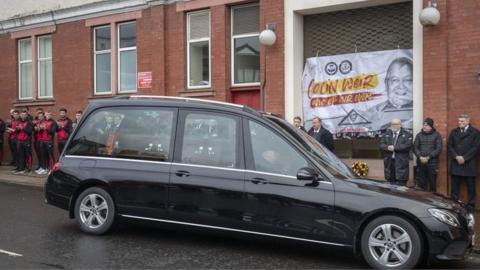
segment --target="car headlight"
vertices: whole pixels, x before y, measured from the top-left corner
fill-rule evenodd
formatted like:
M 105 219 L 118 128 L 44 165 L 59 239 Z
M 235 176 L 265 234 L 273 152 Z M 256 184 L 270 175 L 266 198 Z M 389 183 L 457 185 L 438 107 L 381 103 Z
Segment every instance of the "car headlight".
M 460 225 L 459 221 L 458 220 L 455 215 L 450 212 L 446 210 L 437 209 L 435 208 L 430 208 L 432 209 L 428 209 L 429 213 L 434 217 L 441 222 L 454 227 L 459 227 Z

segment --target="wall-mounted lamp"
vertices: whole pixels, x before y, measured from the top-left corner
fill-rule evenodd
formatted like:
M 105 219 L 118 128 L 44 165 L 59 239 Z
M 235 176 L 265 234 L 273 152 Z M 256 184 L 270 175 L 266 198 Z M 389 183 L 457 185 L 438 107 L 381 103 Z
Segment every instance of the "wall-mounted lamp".
M 276 35 L 274 31 L 276 30 L 276 24 L 274 23 L 270 24 L 268 24 L 266 25 L 266 29 L 261 32 L 259 36 L 259 40 L 262 45 L 268 46 L 272 46 L 276 41 Z
M 438 9 L 437 10 L 437 6 L 436 2 L 429 1 L 427 7 L 422 10 L 419 16 L 420 23 L 424 26 L 432 26 L 437 25 L 440 19 L 440 13 Z

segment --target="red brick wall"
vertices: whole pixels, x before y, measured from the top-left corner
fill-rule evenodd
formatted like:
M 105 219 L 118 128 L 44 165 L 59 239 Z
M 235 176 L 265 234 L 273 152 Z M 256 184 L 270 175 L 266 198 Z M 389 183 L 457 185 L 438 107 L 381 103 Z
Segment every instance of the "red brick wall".
M 165 65 L 166 95 L 176 96 L 180 92 L 185 90 L 186 74 L 186 66 L 185 62 L 186 58 L 185 53 L 185 29 L 186 17 L 184 13 L 178 12 L 177 14 L 175 5 L 165 6 L 165 18 L 164 22 L 165 26 L 165 57 L 166 63 L 162 63 Z
M 230 9 L 225 5 L 211 7 L 211 60 L 212 72 L 211 76 L 212 84 L 212 90 L 214 90 L 215 99 L 222 101 L 230 101 L 229 97 L 230 73 L 230 26 L 229 28 L 230 20 Z
M 475 0 L 454 1 L 436 0 L 441 16 L 440 23 L 434 27 L 424 28 L 424 117 L 430 116 L 436 120 L 438 129 L 445 140 L 451 130 L 457 126 L 457 116 L 461 113 L 467 113 L 472 117 L 471 125 L 480 129 L 480 82 L 477 74 L 480 68 L 480 22 L 479 18 L 480 2 Z M 449 194 L 450 188 L 448 173 L 446 145 L 444 141 L 444 148 L 440 165 L 439 180 L 439 187 L 441 192 Z M 462 190 L 464 200 L 466 193 L 464 188 Z M 480 185 L 477 185 L 477 193 L 480 192 Z M 477 205 L 480 205 L 480 200 L 477 195 Z M 428 1 L 424 1 L 425 7 Z
M 69 114 L 72 118 L 76 110 L 84 108 L 93 92 L 93 57 L 92 53 L 93 49 L 93 39 L 92 28 L 86 27 L 84 21 L 68 23 L 57 25 L 57 31 L 52 36 L 53 85 L 53 90 L 55 102 L 54 110 L 54 114 L 58 115 L 56 111 L 61 107 L 65 107 L 69 110 Z
M 137 20 L 137 72 L 152 72 L 152 88 L 138 89 L 138 92 L 142 94 L 165 95 L 166 91 L 165 70 L 167 69 L 165 63 L 165 42 L 172 37 L 165 37 L 165 10 L 164 6 L 155 6 L 142 12 L 142 18 Z
M 277 38 L 275 44 L 269 47 L 262 46 L 261 55 L 261 62 L 262 68 L 261 73 L 261 77 L 264 77 L 264 72 L 265 64 L 266 62 L 266 68 L 265 97 L 265 110 L 277 114 L 284 115 L 285 110 L 284 105 L 285 103 L 284 96 L 284 8 L 283 1 L 271 0 L 262 0 L 260 3 L 260 26 L 262 30 L 266 24 L 277 23 L 277 29 L 275 32 Z
M 3 55 L 0 59 L 0 82 L 1 86 L 0 95 L 0 108 L 4 108 L 0 112 L 0 117 L 5 120 L 9 114 L 9 108 L 11 108 L 13 102 L 17 99 L 18 93 L 18 77 L 17 69 L 18 71 L 17 50 L 16 41 L 11 39 L 9 34 L 2 34 L 0 37 L 0 50 Z
M 0 112 L 0 118 L 4 120 L 8 118 L 9 114 L 9 110 L 12 106 L 12 104 L 16 99 L 18 95 L 18 82 L 17 78 L 18 74 L 17 72 L 18 68 L 17 59 L 17 49 L 16 42 L 10 38 L 10 34 L 4 34 L 0 36 L 0 51 L 4 54 L 0 59 L 0 82 L 1 86 L 0 95 L 0 108 L 4 108 Z M 8 150 L 8 144 L 6 140 L 4 140 L 4 160 L 10 162 L 10 156 Z
M 436 128 L 442 136 L 443 140 L 443 151 L 440 159 L 439 172 L 437 183 L 438 191 L 447 194 L 448 188 L 447 183 L 446 140 L 450 128 L 448 125 L 448 101 L 447 97 L 448 93 L 447 59 L 448 49 L 447 40 L 448 22 L 446 14 L 446 0 L 437 1 L 442 18 L 437 26 L 433 27 L 424 27 L 424 47 L 423 51 L 424 55 L 424 79 L 423 99 L 424 101 L 423 114 L 425 118 L 430 117 L 435 120 Z
M 16 40 L 11 39 L 9 34 L 0 35 L 0 48 L 4 55 L 0 60 L 0 80 L 2 84 L 0 95 L 1 117 L 8 118 L 8 109 L 14 106 L 29 106 L 32 114 L 37 106 L 53 111 L 55 115 L 60 107 L 69 108 L 69 115 L 72 119 L 76 110 L 84 108 L 93 96 L 93 37 L 92 28 L 85 26 L 85 20 L 58 24 L 55 31 L 52 35 L 53 86 L 54 100 L 43 104 L 17 102 L 18 93 Z M 154 6 L 142 11 L 142 17 L 137 20 L 137 72 L 152 71 L 152 89 L 139 89 L 137 93 L 142 94 L 192 96 L 186 89 L 186 11 L 177 11 L 175 4 Z M 266 110 L 280 114 L 284 113 L 284 73 L 283 1 L 271 0 L 260 0 L 260 26 L 262 30 L 266 23 L 277 23 L 277 42 L 269 48 L 261 47 L 261 78 L 265 88 Z M 225 101 L 232 101 L 230 59 L 231 55 L 230 16 L 230 4 L 244 4 L 252 1 L 218 2 L 216 6 L 207 7 L 211 11 L 211 67 L 212 88 L 200 93 L 200 97 Z M 250 98 L 258 98 L 259 86 L 248 90 L 256 92 Z

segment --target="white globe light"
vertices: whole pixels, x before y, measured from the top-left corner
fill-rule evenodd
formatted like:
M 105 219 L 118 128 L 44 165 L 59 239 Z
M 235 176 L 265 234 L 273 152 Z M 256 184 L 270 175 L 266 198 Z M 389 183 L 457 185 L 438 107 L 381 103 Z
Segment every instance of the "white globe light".
M 440 13 L 438 9 L 432 6 L 428 6 L 422 10 L 419 16 L 420 23 L 424 26 L 432 26 L 437 25 L 440 19 Z
M 261 31 L 259 38 L 260 43 L 267 46 L 270 46 L 274 44 L 276 40 L 276 36 L 274 32 L 272 30 L 268 29 Z

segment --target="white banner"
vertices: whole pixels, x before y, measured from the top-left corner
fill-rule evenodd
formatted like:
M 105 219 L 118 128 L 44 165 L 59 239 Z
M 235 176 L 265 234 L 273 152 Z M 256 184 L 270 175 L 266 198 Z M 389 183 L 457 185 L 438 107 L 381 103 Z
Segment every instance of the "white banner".
M 316 115 L 322 119 L 322 125 L 334 134 L 354 134 L 373 135 L 389 127 L 391 119 L 400 117 L 404 128 L 413 129 L 413 77 L 412 50 L 395 50 L 359 53 L 330 56 L 307 58 L 303 75 L 302 88 L 304 116 L 307 127 L 311 126 L 311 121 Z

